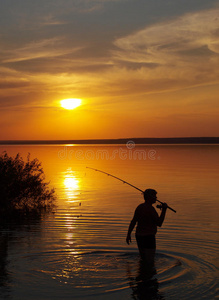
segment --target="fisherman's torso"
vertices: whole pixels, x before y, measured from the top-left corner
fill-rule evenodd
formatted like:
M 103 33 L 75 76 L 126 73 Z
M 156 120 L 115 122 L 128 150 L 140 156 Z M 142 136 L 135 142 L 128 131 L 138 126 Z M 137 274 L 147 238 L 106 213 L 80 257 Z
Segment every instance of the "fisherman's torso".
M 136 208 L 135 215 L 137 221 L 136 234 L 139 235 L 155 235 L 157 231 L 157 224 L 159 216 L 153 206 L 142 203 Z

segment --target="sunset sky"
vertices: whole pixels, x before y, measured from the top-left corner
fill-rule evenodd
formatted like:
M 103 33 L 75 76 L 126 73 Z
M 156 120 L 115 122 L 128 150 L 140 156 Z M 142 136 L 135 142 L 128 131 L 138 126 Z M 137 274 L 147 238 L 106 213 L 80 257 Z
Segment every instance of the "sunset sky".
M 218 112 L 219 76 L 219 2 L 212 0 L 61 0 L 0 0 L 0 140 L 21 139 L 81 139 L 104 138 L 150 137 L 219 136 Z M 81 105 L 71 111 L 61 107 L 60 99 L 75 98 L 82 100 Z

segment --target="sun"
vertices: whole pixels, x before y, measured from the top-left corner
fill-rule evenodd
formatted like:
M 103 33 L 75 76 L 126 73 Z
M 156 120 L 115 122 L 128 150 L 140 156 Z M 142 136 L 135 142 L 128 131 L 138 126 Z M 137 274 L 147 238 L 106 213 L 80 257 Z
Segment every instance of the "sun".
M 68 99 L 64 99 L 60 101 L 61 105 L 62 108 L 70 110 L 74 109 L 79 106 L 80 106 L 82 101 L 81 100 L 81 99 L 70 98 Z

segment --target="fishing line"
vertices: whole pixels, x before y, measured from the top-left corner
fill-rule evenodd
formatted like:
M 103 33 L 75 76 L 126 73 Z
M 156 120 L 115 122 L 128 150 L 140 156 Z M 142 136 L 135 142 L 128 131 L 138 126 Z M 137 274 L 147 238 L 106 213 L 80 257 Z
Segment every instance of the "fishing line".
M 87 168 L 95 171 L 100 172 L 116 179 L 134 188 L 144 194 L 144 191 L 135 186 L 124 180 L 111 174 L 98 169 L 93 168 L 89 167 L 85 167 Z M 175 210 L 167 205 L 167 208 L 171 210 L 176 213 L 176 210 Z M 155 200 L 161 204 L 165 204 L 157 199 Z

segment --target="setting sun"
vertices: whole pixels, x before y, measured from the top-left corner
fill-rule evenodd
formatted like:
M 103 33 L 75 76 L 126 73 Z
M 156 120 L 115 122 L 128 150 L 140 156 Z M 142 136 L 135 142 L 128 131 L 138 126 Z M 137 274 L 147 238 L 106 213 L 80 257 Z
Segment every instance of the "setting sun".
M 61 107 L 63 107 L 65 109 L 71 110 L 76 108 L 77 107 L 81 105 L 81 99 L 69 98 L 71 99 L 65 99 L 60 101 L 61 105 Z

